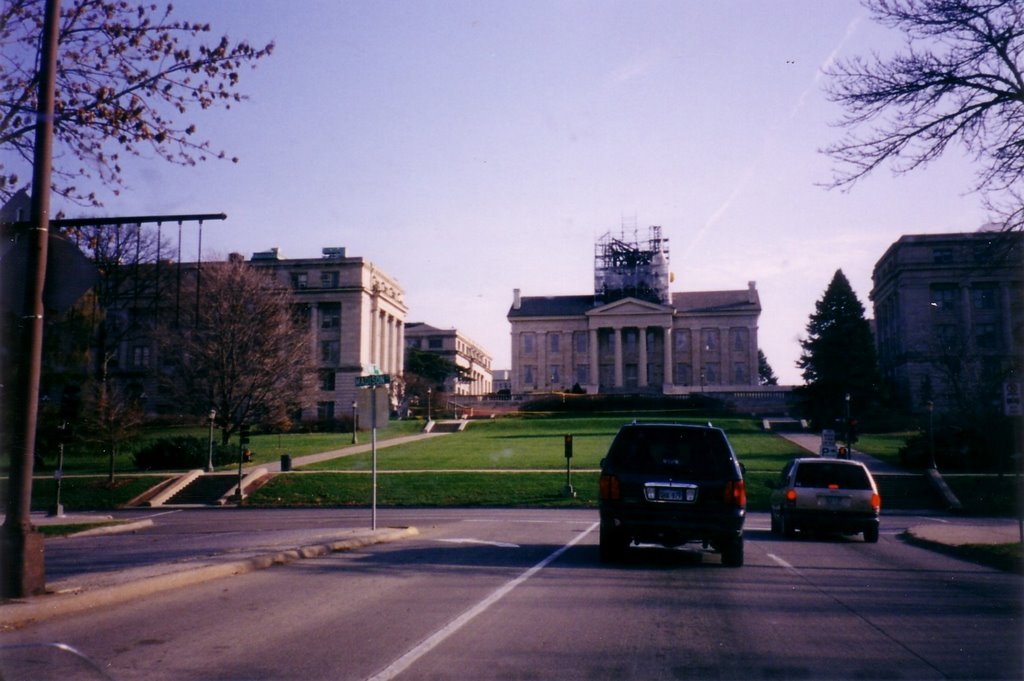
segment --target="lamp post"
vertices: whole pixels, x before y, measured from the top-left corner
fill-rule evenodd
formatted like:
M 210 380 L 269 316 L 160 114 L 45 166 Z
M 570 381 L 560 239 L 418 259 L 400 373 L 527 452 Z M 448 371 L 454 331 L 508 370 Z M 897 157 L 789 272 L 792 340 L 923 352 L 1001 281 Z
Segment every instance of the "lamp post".
M 851 441 L 851 396 L 848 391 L 845 395 L 845 437 L 847 456 L 852 458 Z
M 209 437 L 208 444 L 208 461 L 206 469 L 206 472 L 211 472 L 214 470 L 213 461 L 213 434 L 214 424 L 217 413 L 215 409 L 211 408 L 208 414 Z
M 355 400 L 352 403 L 352 444 L 357 444 L 358 442 L 357 436 L 358 424 L 358 404 Z
M 427 407 L 427 423 L 429 424 L 431 420 L 431 399 L 432 391 L 429 387 L 427 390 L 427 396 L 428 400 Z
M 936 464 L 934 442 L 934 421 L 933 417 L 934 411 L 934 403 L 929 400 L 926 404 L 928 412 L 929 422 L 928 428 L 929 434 L 929 466 L 932 470 L 937 468 Z

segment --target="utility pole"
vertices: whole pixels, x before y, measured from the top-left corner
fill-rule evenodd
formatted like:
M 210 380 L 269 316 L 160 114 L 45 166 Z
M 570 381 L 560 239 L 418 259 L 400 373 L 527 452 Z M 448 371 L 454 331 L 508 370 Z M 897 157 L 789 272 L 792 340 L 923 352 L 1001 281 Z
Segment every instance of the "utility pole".
M 26 274 L 26 285 L 19 340 L 21 363 L 11 403 L 23 409 L 14 429 L 15 437 L 20 437 L 10 457 L 11 462 L 6 517 L 2 532 L 0 587 L 4 598 L 19 598 L 42 593 L 45 589 L 45 577 L 43 537 L 31 524 L 30 510 L 37 423 L 44 323 L 43 295 L 46 273 L 49 221 L 55 82 L 60 6 L 59 0 L 46 0 L 43 33 L 35 139 L 31 209 L 32 224 L 27 234 L 29 250 Z

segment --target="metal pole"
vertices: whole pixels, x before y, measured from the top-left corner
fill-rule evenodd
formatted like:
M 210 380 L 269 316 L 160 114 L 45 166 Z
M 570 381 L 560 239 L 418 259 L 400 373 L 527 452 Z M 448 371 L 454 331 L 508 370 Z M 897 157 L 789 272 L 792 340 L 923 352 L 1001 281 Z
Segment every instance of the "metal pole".
M 937 468 L 935 456 L 934 439 L 934 421 L 933 417 L 934 409 L 934 405 L 932 401 L 927 402 L 927 406 L 929 417 L 929 466 L 932 470 Z
M 377 400 L 376 395 L 377 385 L 371 386 L 371 402 L 372 400 L 371 413 L 372 424 L 371 431 L 371 448 L 372 470 L 372 530 L 377 530 Z
M 208 415 L 209 427 L 208 452 L 208 461 L 206 469 L 206 472 L 211 472 L 214 470 L 213 459 L 213 433 L 214 423 L 216 416 L 216 410 L 211 409 Z
M 352 443 L 353 445 L 358 443 L 357 431 L 358 429 L 358 405 L 357 401 L 353 401 L 352 406 L 352 426 L 353 430 L 352 435 Z
M 56 66 L 58 46 L 60 7 L 59 0 L 47 0 L 45 6 L 34 151 L 31 215 L 33 224 L 29 232 L 29 252 L 26 275 L 26 285 L 20 344 L 22 361 L 12 402 L 24 409 L 20 420 L 21 448 L 11 452 L 8 496 L 0 562 L 0 585 L 4 597 L 22 597 L 42 593 L 45 589 L 44 547 L 42 535 L 33 528 L 30 515 L 32 480 L 36 439 L 44 318 L 43 290 L 45 285 L 48 241 Z

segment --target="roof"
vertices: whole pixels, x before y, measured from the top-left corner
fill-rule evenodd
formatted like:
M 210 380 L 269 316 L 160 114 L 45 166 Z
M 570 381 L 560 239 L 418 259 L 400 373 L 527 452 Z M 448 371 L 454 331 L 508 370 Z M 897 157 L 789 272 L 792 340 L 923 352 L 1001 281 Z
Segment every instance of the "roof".
M 759 312 L 761 308 L 758 294 L 754 287 L 743 290 L 688 292 L 673 293 L 671 297 L 671 306 L 679 313 L 726 312 L 744 311 Z M 566 317 L 583 315 L 590 311 L 605 306 L 602 302 L 593 295 L 572 295 L 568 296 L 550 296 L 522 297 L 518 308 L 513 306 L 508 313 L 508 318 L 538 317 Z

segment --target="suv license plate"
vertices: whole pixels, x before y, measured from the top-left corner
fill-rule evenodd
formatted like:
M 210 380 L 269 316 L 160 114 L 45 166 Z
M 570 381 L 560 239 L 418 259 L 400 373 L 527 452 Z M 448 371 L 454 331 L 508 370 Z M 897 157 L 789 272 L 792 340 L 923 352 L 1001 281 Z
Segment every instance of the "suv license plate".
M 691 502 L 695 501 L 697 492 L 696 488 L 690 487 L 685 488 L 657 488 L 657 498 L 659 501 L 678 502 Z

